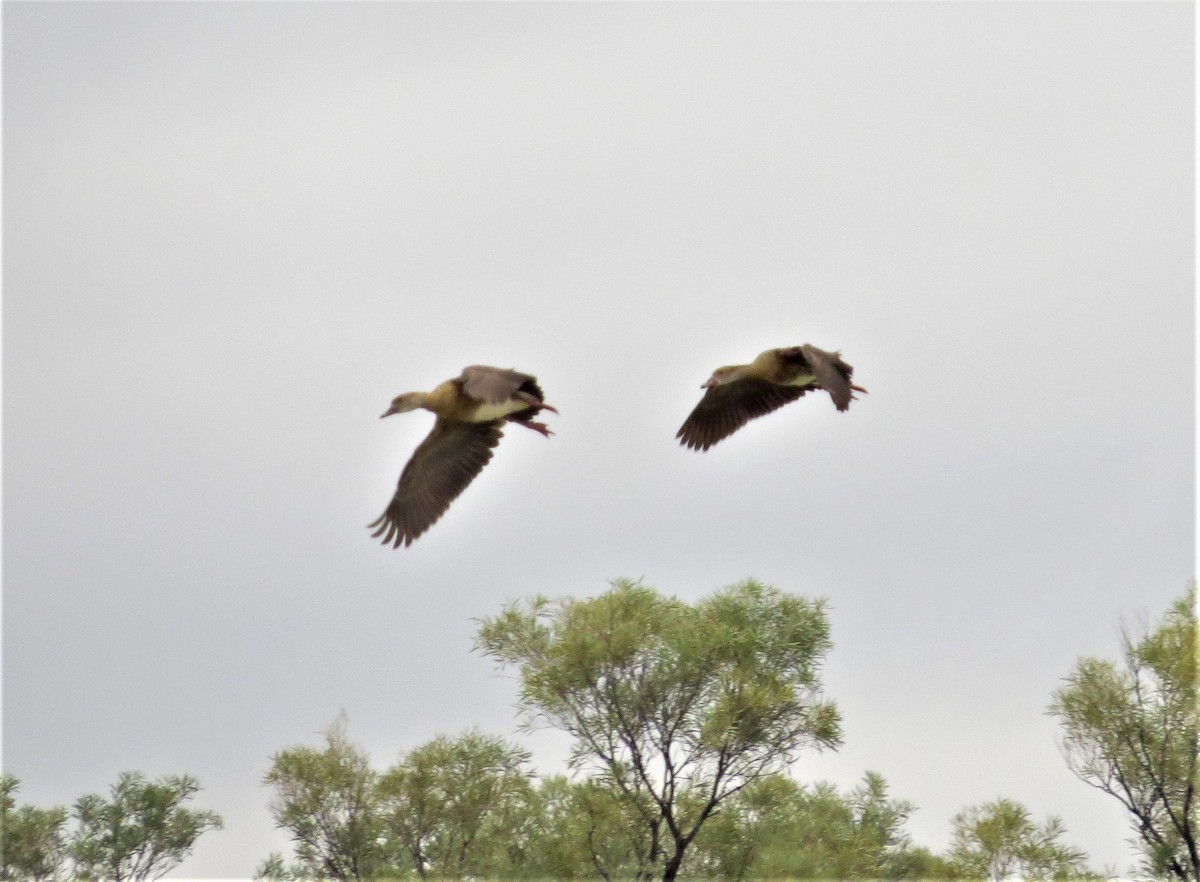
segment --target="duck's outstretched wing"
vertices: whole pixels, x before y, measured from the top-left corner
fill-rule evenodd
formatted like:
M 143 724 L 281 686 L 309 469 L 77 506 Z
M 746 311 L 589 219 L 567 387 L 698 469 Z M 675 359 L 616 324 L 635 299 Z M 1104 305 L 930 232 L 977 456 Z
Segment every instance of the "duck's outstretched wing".
M 416 449 L 401 474 L 396 492 L 383 514 L 367 528 L 376 528 L 373 537 L 382 537 L 383 544 L 408 545 L 435 523 L 489 462 L 502 434 L 502 421 L 479 423 L 452 422 L 438 419 L 430 433 Z
M 703 451 L 732 434 L 751 420 L 767 414 L 803 396 L 808 388 L 792 386 L 782 386 L 759 379 L 747 378 L 709 388 L 675 435 L 685 447 Z

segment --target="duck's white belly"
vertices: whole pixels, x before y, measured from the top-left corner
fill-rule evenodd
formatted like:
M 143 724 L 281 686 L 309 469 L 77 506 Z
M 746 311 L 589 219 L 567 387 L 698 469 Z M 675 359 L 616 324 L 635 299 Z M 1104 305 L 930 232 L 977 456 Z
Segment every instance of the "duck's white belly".
M 503 418 L 511 414 L 529 408 L 527 404 L 520 402 L 508 400 L 503 402 L 495 403 L 483 403 L 475 413 L 474 419 L 479 422 L 485 422 Z
M 788 381 L 786 385 L 795 386 L 808 386 L 816 381 L 815 375 L 811 374 L 801 374 Z

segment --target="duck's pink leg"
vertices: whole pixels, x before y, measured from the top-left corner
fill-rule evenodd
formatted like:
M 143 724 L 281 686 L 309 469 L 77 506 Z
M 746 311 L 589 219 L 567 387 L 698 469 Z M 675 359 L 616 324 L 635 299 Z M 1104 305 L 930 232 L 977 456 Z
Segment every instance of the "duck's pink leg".
M 554 433 L 544 423 L 527 420 L 513 420 L 516 424 L 524 426 L 540 433 L 547 437 Z

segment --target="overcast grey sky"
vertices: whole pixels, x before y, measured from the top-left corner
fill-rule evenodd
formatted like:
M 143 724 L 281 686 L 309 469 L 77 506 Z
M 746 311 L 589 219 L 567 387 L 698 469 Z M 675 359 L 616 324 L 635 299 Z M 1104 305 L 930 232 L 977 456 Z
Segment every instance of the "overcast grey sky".
M 1194 574 L 1193 7 L 1192 3 L 364 4 L 198 3 L 4 3 L 4 769 L 22 778 L 24 800 L 47 806 L 107 787 L 122 769 L 197 775 L 227 830 L 205 835 L 185 875 L 241 877 L 286 840 L 272 829 L 260 780 L 274 751 L 318 738 L 339 711 L 381 768 L 429 737 L 474 726 L 515 737 L 515 684 L 471 650 L 475 619 L 529 593 L 592 595 L 623 575 L 691 600 L 746 577 L 830 600 L 833 643 L 824 682 L 844 715 L 845 747 L 797 762 L 795 776 L 851 786 L 870 768 L 919 808 L 908 826 L 918 843 L 944 849 L 955 811 L 1002 795 L 1061 818 L 1097 866 L 1133 863 L 1120 807 L 1070 776 L 1044 707 L 1079 655 L 1117 655 L 1121 620 L 1156 619 Z M 377 417 L 397 392 L 429 388 L 475 362 L 534 372 L 560 412 L 550 439 L 512 428 L 488 468 L 425 537 L 396 552 L 367 534 L 432 416 Z M 826 396 L 808 396 L 700 455 L 673 439 L 712 368 L 803 341 L 842 352 L 870 394 L 839 415 Z M 562 740 L 524 737 L 545 772 L 561 769 Z

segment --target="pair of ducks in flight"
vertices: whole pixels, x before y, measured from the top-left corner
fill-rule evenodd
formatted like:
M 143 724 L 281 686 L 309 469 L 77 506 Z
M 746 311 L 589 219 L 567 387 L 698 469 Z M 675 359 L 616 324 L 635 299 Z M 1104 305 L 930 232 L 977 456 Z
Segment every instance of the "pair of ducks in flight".
M 408 545 L 432 526 L 489 462 L 506 422 L 514 422 L 549 437 L 549 427 L 533 420 L 541 410 L 558 411 L 544 401 L 544 394 L 533 376 L 512 370 L 476 365 L 465 368 L 459 377 L 445 381 L 429 392 L 410 392 L 397 396 L 382 417 L 423 408 L 436 414 L 435 425 L 404 466 L 395 494 L 383 514 L 369 526 L 385 545 Z M 846 411 L 855 393 L 868 391 L 850 382 L 854 368 L 842 360 L 839 352 L 828 352 L 806 343 L 800 346 L 763 351 L 750 364 L 719 367 L 701 387 L 706 391 L 676 435 L 683 446 L 703 451 L 730 435 L 751 420 L 771 412 L 815 389 L 828 391 L 838 411 Z

